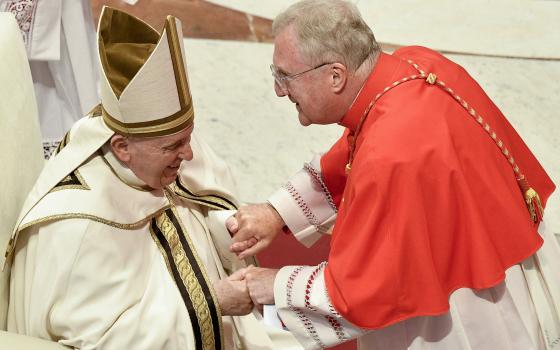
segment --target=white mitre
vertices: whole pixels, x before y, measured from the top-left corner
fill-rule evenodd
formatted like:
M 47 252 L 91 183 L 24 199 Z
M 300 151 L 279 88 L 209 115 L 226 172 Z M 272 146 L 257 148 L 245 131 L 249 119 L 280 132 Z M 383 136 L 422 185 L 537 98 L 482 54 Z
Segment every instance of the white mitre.
M 156 137 L 174 134 L 192 125 L 194 118 L 193 106 L 187 78 L 182 37 L 181 22 L 173 16 L 168 16 L 161 34 L 146 23 L 124 12 L 108 7 L 104 7 L 99 20 L 98 31 L 99 57 L 102 69 L 101 88 L 101 103 L 87 116 L 79 120 L 62 142 L 56 154 L 47 163 L 34 187 L 26 199 L 6 250 L 5 261 L 9 258 L 14 249 L 21 222 L 42 198 L 48 194 L 51 189 L 88 159 L 116 133 L 127 136 L 142 137 Z
M 103 74 L 101 81 L 102 115 L 107 126 L 117 133 L 129 136 L 146 137 L 167 135 L 175 133 L 192 124 L 194 113 L 185 68 L 181 25 L 180 20 L 168 15 L 162 35 L 146 23 L 124 12 L 104 6 L 99 22 L 98 31 L 99 56 Z

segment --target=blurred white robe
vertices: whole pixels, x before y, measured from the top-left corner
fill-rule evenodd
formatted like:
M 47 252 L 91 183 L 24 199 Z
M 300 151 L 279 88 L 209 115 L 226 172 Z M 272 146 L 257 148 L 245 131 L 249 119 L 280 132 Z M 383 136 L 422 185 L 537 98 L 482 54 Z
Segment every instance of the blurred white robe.
M 98 85 L 99 75 L 95 34 L 90 0 L 0 0 L 0 11 L 12 12 L 19 24 L 26 48 L 32 75 L 37 103 L 42 134 L 46 155 L 50 155 L 51 150 L 77 120 L 83 116 L 99 103 Z

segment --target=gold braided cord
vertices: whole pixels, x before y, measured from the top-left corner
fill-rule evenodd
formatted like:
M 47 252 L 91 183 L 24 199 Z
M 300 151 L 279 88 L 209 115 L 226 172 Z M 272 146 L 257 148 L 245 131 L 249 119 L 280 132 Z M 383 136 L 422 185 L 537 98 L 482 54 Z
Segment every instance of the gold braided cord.
M 385 88 L 382 92 L 378 93 L 368 106 L 360 119 L 355 132 L 350 141 L 349 148 L 349 153 L 348 162 L 346 165 L 346 174 L 349 174 L 353 161 L 355 149 L 356 141 L 357 137 L 360 132 L 363 125 L 369 113 L 374 106 L 378 99 L 382 97 L 385 93 L 403 83 L 419 79 L 425 79 L 427 76 L 420 74 L 422 75 L 412 75 L 401 79 L 394 82 L 390 85 Z
M 512 167 L 517 179 L 524 177 L 516 163 L 510 151 L 505 147 L 503 142 L 497 135 L 490 126 L 476 111 L 473 107 L 469 106 L 469 104 L 441 80 L 437 79 L 434 84 L 441 88 L 455 99 L 468 113 L 486 132 L 496 144 Z M 426 77 L 426 73 L 415 63 L 411 60 L 407 60 L 414 68 L 418 70 L 421 76 Z M 431 73 L 428 75 L 433 75 L 435 78 L 435 74 Z
M 407 60 L 420 74 L 408 76 L 394 82 L 388 86 L 381 92 L 375 96 L 366 109 L 359 122 L 355 134 L 350 138 L 348 163 L 346 165 L 346 173 L 349 174 L 354 157 L 356 140 L 364 122 L 377 101 L 381 97 L 390 90 L 406 82 L 421 79 L 425 80 L 427 84 L 433 85 L 437 86 L 447 93 L 466 110 L 469 115 L 479 124 L 490 137 L 498 147 L 512 168 L 524 197 L 532 221 L 536 223 L 542 220 L 543 212 L 543 208 L 538 193 L 528 185 L 526 178 L 521 172 L 511 153 L 484 118 L 460 96 L 454 90 L 449 87 L 433 73 L 426 74 L 418 65 L 411 60 Z
M 140 220 L 136 222 L 132 223 L 121 223 L 105 219 L 94 215 L 81 213 L 72 213 L 58 214 L 45 217 L 40 219 L 34 220 L 23 225 L 18 229 L 18 232 L 37 224 L 43 224 L 48 222 L 66 219 L 71 219 L 75 218 L 82 219 L 87 219 L 121 229 L 127 230 L 131 230 L 136 229 L 144 225 L 161 212 L 171 207 L 168 204 L 155 212 Z
M 101 223 L 113 227 L 126 230 L 131 230 L 139 228 L 149 222 L 150 220 L 161 212 L 170 208 L 170 205 L 167 205 L 157 210 L 157 211 L 138 221 L 133 223 L 120 223 L 102 218 L 94 215 L 81 213 L 69 213 L 52 215 L 31 221 L 19 227 L 11 236 L 4 255 L 7 262 L 13 252 L 16 239 L 20 232 L 34 225 L 47 223 L 60 220 L 73 219 L 85 219 Z

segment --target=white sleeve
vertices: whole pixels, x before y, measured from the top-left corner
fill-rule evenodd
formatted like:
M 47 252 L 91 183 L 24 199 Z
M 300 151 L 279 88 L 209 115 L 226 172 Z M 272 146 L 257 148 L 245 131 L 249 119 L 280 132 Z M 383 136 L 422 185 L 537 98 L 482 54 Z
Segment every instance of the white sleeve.
M 322 178 L 320 167 L 320 155 L 316 155 L 311 162 L 304 165 L 304 168 L 297 173 L 281 188 L 274 193 L 268 200 L 268 201 L 276 210 L 282 218 L 287 226 L 294 235 L 304 246 L 308 247 L 314 244 L 321 236 L 321 234 L 329 233 L 333 226 L 336 218 L 337 209 L 327 188 Z
M 324 274 L 326 263 L 324 262 L 317 266 L 288 266 L 283 268 L 278 272 L 274 284 L 274 291 L 275 301 L 278 313 L 283 323 L 306 349 L 320 349 L 336 345 L 364 335 L 369 331 L 358 327 L 346 320 L 337 312 L 331 302 L 325 285 Z

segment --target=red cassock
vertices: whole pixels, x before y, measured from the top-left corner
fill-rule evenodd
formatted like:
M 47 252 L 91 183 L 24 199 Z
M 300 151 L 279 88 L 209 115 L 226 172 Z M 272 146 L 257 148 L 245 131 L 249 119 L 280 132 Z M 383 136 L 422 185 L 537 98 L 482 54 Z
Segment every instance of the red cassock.
M 339 209 L 332 237 L 328 266 L 325 275 L 328 292 L 335 307 L 344 317 L 358 326 L 369 328 L 379 328 L 416 316 L 443 314 L 449 310 L 449 295 L 458 288 L 482 289 L 492 287 L 504 280 L 506 269 L 532 255 L 543 243 L 531 218 L 511 164 L 496 143 L 502 141 L 533 189 L 537 191 L 544 206 L 555 186 L 535 157 L 500 111 L 475 81 L 463 68 L 434 51 L 421 47 L 407 47 L 398 50 L 392 55 L 382 54 L 369 78 L 341 123 L 346 129 L 344 134 L 322 158 L 321 165 L 324 179 Z M 383 89 L 404 78 L 419 74 L 407 60 L 411 60 L 427 73 L 432 73 L 454 91 L 452 95 L 436 84 L 432 85 L 421 79 L 407 81 L 383 93 L 368 114 L 358 134 L 351 171 L 346 175 L 345 166 L 349 157 L 349 141 L 368 106 Z M 481 125 L 453 95 L 458 95 L 485 120 Z M 491 127 L 497 141 L 483 128 L 486 123 Z

